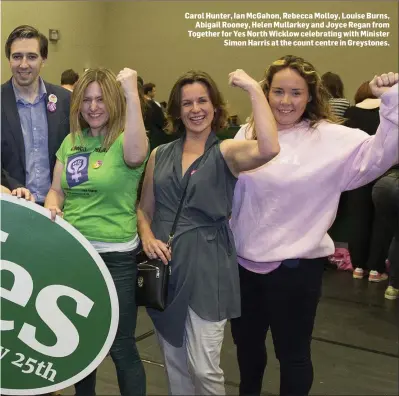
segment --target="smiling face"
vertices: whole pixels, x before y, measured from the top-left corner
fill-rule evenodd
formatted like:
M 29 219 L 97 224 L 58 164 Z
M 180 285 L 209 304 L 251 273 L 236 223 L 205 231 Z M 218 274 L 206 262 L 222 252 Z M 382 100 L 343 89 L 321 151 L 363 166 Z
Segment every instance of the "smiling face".
M 105 105 L 101 88 L 98 82 L 94 81 L 88 85 L 84 93 L 82 104 L 80 110 L 82 116 L 89 126 L 93 135 L 97 135 L 101 133 L 103 136 L 106 131 L 105 125 L 106 126 L 109 120 L 109 114 L 106 105 Z
M 37 82 L 42 67 L 44 63 L 44 59 L 40 56 L 40 48 L 38 39 L 34 38 L 28 39 L 16 39 L 11 46 L 9 63 L 15 84 L 20 87 L 28 87 Z
M 188 83 L 181 88 L 181 109 L 180 116 L 187 133 L 196 134 L 209 134 L 212 128 L 212 123 L 214 118 L 215 110 L 210 98 L 206 85 L 200 82 Z
M 290 68 L 286 68 L 276 73 L 273 77 L 268 96 L 269 104 L 277 123 L 279 131 L 280 130 L 288 129 L 297 123 L 301 118 L 305 110 L 310 97 L 307 83 L 303 77 L 296 71 Z

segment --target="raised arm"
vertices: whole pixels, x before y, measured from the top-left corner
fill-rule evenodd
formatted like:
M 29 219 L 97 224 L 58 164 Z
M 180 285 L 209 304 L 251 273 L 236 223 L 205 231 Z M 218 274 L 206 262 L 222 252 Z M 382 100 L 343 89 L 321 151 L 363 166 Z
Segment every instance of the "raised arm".
M 124 154 L 124 159 L 127 165 L 131 167 L 136 167 L 142 164 L 147 157 L 148 149 L 148 141 L 145 130 L 137 85 L 137 72 L 127 68 L 122 69 L 119 73 L 116 79 L 120 82 L 125 94 L 126 102 L 126 120 L 124 134 L 123 150 Z
M 399 77 L 398 73 L 390 73 L 379 76 L 375 76 L 370 83 L 370 87 L 373 93 L 377 98 L 381 98 L 380 115 L 380 124 L 375 135 L 358 143 L 354 141 L 352 152 L 346 161 L 341 190 L 349 190 L 357 188 L 370 182 L 380 176 L 391 167 L 399 161 L 399 141 L 398 137 L 399 133 L 398 118 L 398 85 Z
M 53 181 L 50 189 L 46 197 L 44 207 L 49 209 L 51 213 L 51 218 L 54 222 L 56 215 L 63 216 L 62 209 L 64 205 L 64 195 L 63 191 L 61 187 L 61 180 L 64 164 L 57 159 L 55 166 L 53 174 Z
M 257 140 L 240 140 L 240 141 L 228 139 L 221 143 L 221 151 L 232 173 L 237 176 L 240 172 L 250 170 L 261 166 L 269 161 L 279 153 L 280 149 L 278 138 L 277 128 L 275 120 L 260 84 L 246 74 L 243 70 L 239 69 L 229 75 L 229 81 L 230 85 L 241 88 L 248 93 L 251 101 L 257 137 Z
M 139 205 L 137 211 L 138 228 L 144 251 L 148 257 L 153 258 L 159 257 L 166 265 L 171 259 L 171 253 L 164 242 L 156 239 L 151 229 L 151 224 L 154 212 L 155 204 L 153 181 L 155 162 L 156 149 L 154 149 L 149 158 L 146 169 L 144 179 Z

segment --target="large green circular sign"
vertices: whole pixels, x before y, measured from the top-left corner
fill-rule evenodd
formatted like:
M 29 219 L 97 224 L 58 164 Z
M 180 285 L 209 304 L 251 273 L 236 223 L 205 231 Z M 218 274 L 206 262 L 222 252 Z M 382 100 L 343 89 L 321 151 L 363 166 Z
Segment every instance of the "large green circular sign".
M 1 195 L 1 338 L 1 395 L 28 395 L 52 392 L 72 385 L 92 372 L 101 362 L 109 351 L 116 334 L 118 319 L 118 302 L 114 283 L 104 262 L 88 241 L 75 229 L 60 217 L 55 223 L 50 220 L 49 211 L 33 203 L 7 195 Z

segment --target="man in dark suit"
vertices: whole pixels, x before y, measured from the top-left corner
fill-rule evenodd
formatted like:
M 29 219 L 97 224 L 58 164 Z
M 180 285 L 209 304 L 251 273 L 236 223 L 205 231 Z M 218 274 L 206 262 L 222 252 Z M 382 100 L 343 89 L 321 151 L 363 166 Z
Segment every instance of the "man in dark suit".
M 51 184 L 56 152 L 69 131 L 69 118 L 70 92 L 60 87 L 43 81 L 40 77 L 40 72 L 48 54 L 48 41 L 46 37 L 33 27 L 25 25 L 15 28 L 6 41 L 6 55 L 9 60 L 12 76 L 10 80 L 1 86 L 1 166 L 16 181 L 30 190 L 38 203 L 43 204 Z
M 155 84 L 151 83 L 148 83 L 143 86 L 144 97 L 146 101 L 146 110 L 144 120 L 145 127 L 147 131 L 150 143 L 150 147 L 151 151 L 158 146 L 169 142 L 173 140 L 173 136 L 170 136 L 165 133 L 164 129 L 166 126 L 166 121 L 164 113 L 162 108 L 160 104 L 154 100 L 156 89 Z

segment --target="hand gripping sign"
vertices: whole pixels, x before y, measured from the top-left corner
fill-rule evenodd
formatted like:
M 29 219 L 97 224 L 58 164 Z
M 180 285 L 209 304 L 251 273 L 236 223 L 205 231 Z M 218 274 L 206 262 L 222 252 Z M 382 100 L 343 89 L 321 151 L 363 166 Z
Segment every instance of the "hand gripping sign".
M 53 392 L 71 385 L 86 377 L 98 366 L 108 353 L 116 334 L 118 319 L 118 300 L 113 280 L 100 256 L 83 236 L 63 219 L 58 218 L 54 224 L 49 218 L 49 211 L 33 203 L 7 195 L 1 195 L 1 247 L 1 348 L 0 353 L 1 375 L 1 395 L 30 395 Z

